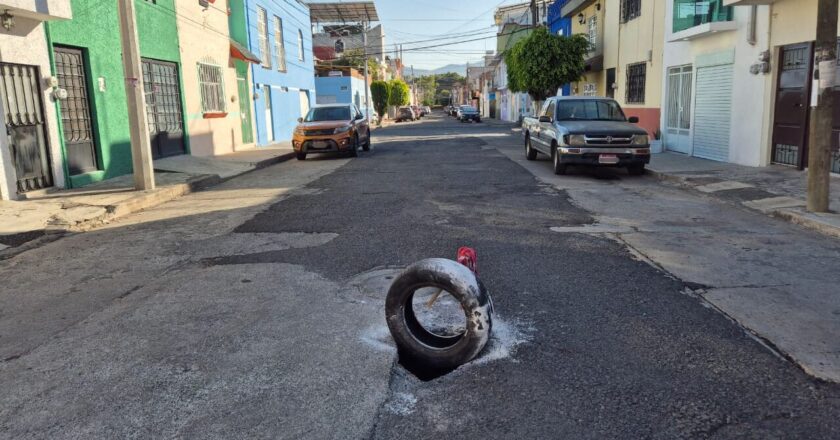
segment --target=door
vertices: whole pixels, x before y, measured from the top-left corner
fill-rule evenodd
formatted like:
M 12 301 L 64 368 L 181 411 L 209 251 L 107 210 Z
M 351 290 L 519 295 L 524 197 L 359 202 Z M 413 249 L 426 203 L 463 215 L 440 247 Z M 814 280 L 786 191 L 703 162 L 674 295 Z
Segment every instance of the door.
M 673 67 L 668 69 L 667 87 L 666 128 L 664 135 L 664 141 L 666 149 L 686 154 L 690 153 L 690 137 L 692 74 L 692 65 Z
M 538 122 L 539 128 L 538 137 L 542 145 L 544 145 L 543 151 L 550 153 L 551 138 L 553 131 L 552 127 L 555 116 L 556 100 L 549 100 L 545 110 L 542 114 L 544 116 L 548 116 L 552 122 Z M 540 118 L 538 114 L 536 118 Z
M 300 106 L 300 117 L 304 117 L 308 114 L 310 107 L 310 103 L 308 91 L 302 90 L 299 92 Z
M 267 142 L 271 143 L 274 141 L 273 126 L 273 107 L 271 89 L 269 85 L 263 85 L 263 93 L 265 109 L 265 125 Z
M 0 95 L 5 115 L 5 127 L 11 150 L 11 156 L 16 174 L 17 192 L 22 193 L 33 190 L 49 187 L 53 185 L 47 144 L 43 102 L 39 81 L 41 77 L 37 66 L 0 63 Z
M 781 47 L 779 59 L 780 59 L 776 95 L 772 141 L 772 159 L 774 163 L 790 165 L 803 169 L 806 162 L 807 150 L 808 112 L 812 71 L 813 49 L 812 43 L 803 43 Z
M 143 59 L 142 64 L 144 88 L 152 154 L 154 159 L 185 154 L 184 132 L 179 77 L 177 65 L 173 63 L 147 59 Z
M 237 77 L 238 95 L 240 113 L 242 136 L 242 142 L 245 144 L 253 143 L 253 133 L 251 115 L 251 98 L 249 92 L 249 87 L 247 78 Z
M 54 51 L 56 74 L 59 88 L 66 90 L 67 97 L 58 101 L 62 126 L 62 134 L 65 147 L 67 164 L 70 175 L 77 175 L 98 170 L 88 89 L 89 84 L 85 62 L 82 51 L 77 49 L 60 47 L 55 47 Z
M 615 89 L 613 86 L 616 82 L 616 68 L 611 68 L 606 70 L 606 97 L 614 98 L 615 93 Z
M 692 155 L 703 158 L 719 161 L 727 161 L 729 157 L 729 148 L 731 117 L 731 105 L 733 74 L 733 64 L 720 65 L 697 68 L 697 78 L 694 117 L 693 140 L 693 148 Z

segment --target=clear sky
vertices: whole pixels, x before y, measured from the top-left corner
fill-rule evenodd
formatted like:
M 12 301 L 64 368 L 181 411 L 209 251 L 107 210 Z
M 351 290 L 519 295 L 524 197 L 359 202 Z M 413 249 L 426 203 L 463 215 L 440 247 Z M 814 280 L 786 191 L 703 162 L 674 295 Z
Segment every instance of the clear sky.
M 525 2 L 525 0 L 375 0 L 375 4 L 386 35 L 386 42 L 389 50 L 393 50 L 394 44 L 403 44 L 405 65 L 421 69 L 432 69 L 451 64 L 461 64 L 468 61 L 473 62 L 481 59 L 485 51 L 495 49 L 495 28 L 493 18 L 493 12 L 497 6 Z M 446 46 L 423 49 L 418 48 L 446 43 Z M 334 2 L 339 0 L 318 0 L 318 2 Z M 466 42 L 464 40 L 479 40 Z

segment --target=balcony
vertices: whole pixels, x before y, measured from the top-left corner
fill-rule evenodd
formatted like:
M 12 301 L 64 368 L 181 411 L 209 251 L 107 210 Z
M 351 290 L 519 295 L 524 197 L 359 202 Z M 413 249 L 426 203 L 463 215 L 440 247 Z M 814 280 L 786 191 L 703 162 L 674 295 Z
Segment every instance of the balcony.
M 66 0 L 0 0 L 0 12 L 8 11 L 12 16 L 25 18 L 39 21 L 58 20 L 66 20 L 72 18 L 72 11 L 70 1 Z
M 722 5 L 724 0 L 674 0 L 672 35 L 667 40 L 672 41 L 678 41 L 689 40 L 720 32 L 733 30 L 737 28 L 732 7 Z

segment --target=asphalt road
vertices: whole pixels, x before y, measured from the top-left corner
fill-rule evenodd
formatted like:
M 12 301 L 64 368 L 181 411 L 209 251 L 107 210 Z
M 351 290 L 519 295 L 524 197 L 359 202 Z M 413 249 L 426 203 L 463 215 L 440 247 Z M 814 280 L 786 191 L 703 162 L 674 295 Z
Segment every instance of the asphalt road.
M 685 283 L 634 257 L 623 244 L 603 237 L 550 230 L 591 224 L 593 215 L 571 203 L 566 193 L 543 183 L 496 148 L 520 142 L 506 126 L 462 123 L 437 115 L 428 120 L 377 130 L 373 151 L 353 160 L 320 158 L 268 168 L 92 233 L 72 236 L 19 256 L 0 269 L 0 278 L 9 282 L 0 293 L 0 388 L 8 391 L 0 409 L 0 438 L 112 438 L 116 437 L 410 439 L 414 438 L 519 439 L 593 438 L 840 438 L 840 386 L 817 381 L 746 334 L 743 329 L 686 292 Z M 381 307 L 388 281 L 400 268 L 425 257 L 454 257 L 459 245 L 477 248 L 481 278 L 491 291 L 497 313 L 491 347 L 474 362 L 431 381 L 420 381 L 400 366 L 389 343 Z M 617 174 L 609 179 L 646 179 Z

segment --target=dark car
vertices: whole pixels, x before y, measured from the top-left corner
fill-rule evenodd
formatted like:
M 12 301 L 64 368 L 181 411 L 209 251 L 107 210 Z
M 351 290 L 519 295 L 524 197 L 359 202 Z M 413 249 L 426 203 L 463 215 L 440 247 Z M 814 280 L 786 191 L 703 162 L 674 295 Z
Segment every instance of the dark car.
M 481 119 L 479 111 L 475 107 L 469 106 L 462 106 L 459 112 L 459 116 L 458 117 L 460 122 L 466 122 L 473 121 L 477 123 L 481 123 Z

